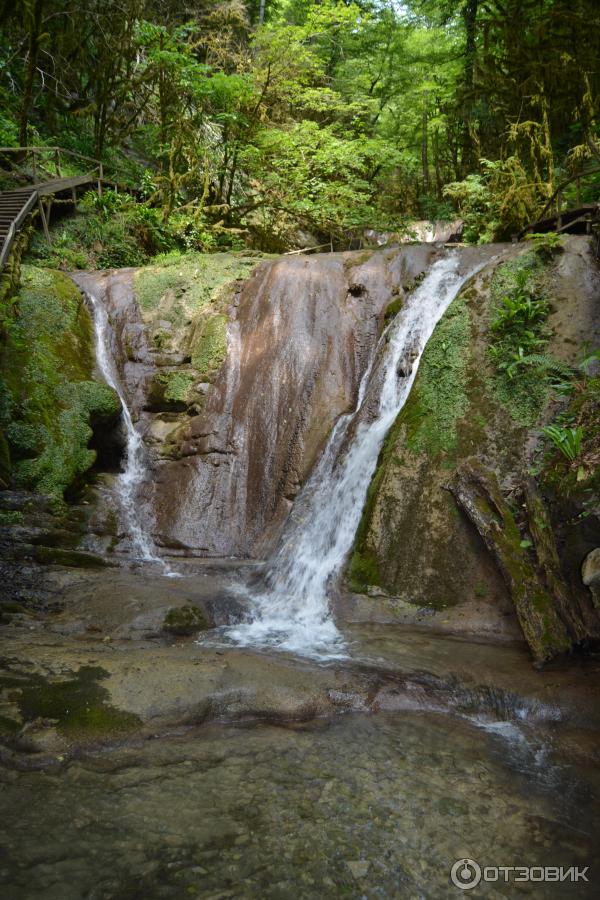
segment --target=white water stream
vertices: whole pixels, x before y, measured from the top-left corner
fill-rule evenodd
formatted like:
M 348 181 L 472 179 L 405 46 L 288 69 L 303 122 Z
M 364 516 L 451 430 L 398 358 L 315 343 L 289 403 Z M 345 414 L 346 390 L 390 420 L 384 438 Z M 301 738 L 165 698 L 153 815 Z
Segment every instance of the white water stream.
M 460 276 L 458 253 L 449 253 L 433 265 L 419 287 L 412 294 L 380 340 L 372 362 L 362 380 L 356 410 L 338 420 L 319 463 L 296 502 L 266 576 L 267 588 L 261 594 L 251 593 L 252 621 L 227 629 L 227 636 L 237 644 L 277 648 L 311 656 L 330 658 L 346 655 L 345 643 L 331 615 L 327 587 L 341 569 L 352 545 L 385 436 L 408 398 L 423 350 L 438 321 L 466 281 L 482 267 L 483 263 Z
M 125 467 L 116 480 L 116 487 L 122 514 L 124 527 L 131 539 L 133 555 L 140 560 L 159 564 L 166 574 L 172 574 L 163 560 L 157 556 L 152 538 L 143 525 L 139 499 L 139 491 L 147 475 L 143 439 L 135 427 L 111 357 L 110 346 L 110 327 L 107 313 L 102 304 L 91 292 L 85 292 L 92 308 L 96 348 L 96 357 L 99 368 L 109 386 L 114 389 L 120 399 L 126 434 L 126 458 Z

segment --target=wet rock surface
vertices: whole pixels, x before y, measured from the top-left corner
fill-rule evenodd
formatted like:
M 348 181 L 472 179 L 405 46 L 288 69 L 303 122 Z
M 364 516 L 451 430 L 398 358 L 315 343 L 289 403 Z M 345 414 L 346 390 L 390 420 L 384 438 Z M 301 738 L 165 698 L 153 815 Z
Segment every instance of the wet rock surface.
M 246 281 L 219 281 L 210 297 L 196 285 L 211 284 L 200 257 L 197 269 L 157 268 L 148 284 L 146 270 L 77 274 L 77 284 L 101 297 L 113 325 L 113 354 L 132 415 L 146 442 L 151 476 L 143 498 L 157 543 L 176 552 L 215 556 L 261 556 L 273 545 L 292 502 L 310 472 L 337 417 L 354 407 L 359 383 L 378 339 L 389 303 L 400 303 L 404 294 L 426 270 L 438 252 L 434 247 L 414 246 L 375 252 L 343 253 L 262 261 L 245 260 L 246 268 L 257 267 Z M 221 355 L 223 339 L 227 344 L 225 357 Z M 128 549 L 122 540 L 114 549 Z

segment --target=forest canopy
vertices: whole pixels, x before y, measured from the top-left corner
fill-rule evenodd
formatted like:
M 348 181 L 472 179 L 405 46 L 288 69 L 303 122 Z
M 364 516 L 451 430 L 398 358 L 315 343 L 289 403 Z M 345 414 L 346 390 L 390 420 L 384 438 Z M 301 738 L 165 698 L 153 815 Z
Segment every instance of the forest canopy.
M 405 2 L 311 2 L 307 0 L 201 0 L 193 5 L 182 0 L 23 0 L 17 4 L 3 0 L 0 6 L 0 146 L 53 145 L 104 160 L 105 170 L 115 181 L 141 188 L 142 216 L 158 247 L 167 231 L 182 245 L 200 248 L 247 245 L 270 251 L 323 240 L 342 247 L 367 228 L 401 231 L 412 218 L 464 219 L 467 241 L 509 237 L 539 214 L 563 181 L 581 202 L 598 197 L 600 161 L 598 110 L 600 75 L 600 4 L 595 0 L 409 0 Z

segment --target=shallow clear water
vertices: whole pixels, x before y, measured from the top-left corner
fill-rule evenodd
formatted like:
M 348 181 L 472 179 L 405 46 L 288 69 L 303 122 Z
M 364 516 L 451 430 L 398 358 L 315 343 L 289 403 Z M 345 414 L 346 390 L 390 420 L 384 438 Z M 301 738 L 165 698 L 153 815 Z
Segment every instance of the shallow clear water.
M 597 852 L 598 790 L 581 772 L 552 760 L 523 731 L 513 740 L 446 716 L 380 714 L 372 716 L 347 716 L 310 726 L 287 728 L 264 725 L 248 728 L 216 726 L 72 762 L 62 771 L 5 775 L 0 798 L 0 838 L 4 849 L 0 871 L 0 892 L 12 900 L 96 900 L 140 898 L 424 898 L 462 896 L 449 882 L 450 865 L 465 855 L 485 865 L 592 865 Z M 596 897 L 592 884 L 483 885 L 467 896 Z

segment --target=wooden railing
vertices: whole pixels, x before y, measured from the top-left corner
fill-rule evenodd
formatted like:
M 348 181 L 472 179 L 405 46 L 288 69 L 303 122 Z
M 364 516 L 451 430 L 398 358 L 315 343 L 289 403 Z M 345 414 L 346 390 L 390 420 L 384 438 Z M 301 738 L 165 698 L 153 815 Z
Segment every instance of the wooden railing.
M 600 174 L 600 166 L 573 175 L 559 183 L 552 195 L 547 202 L 539 217 L 540 222 L 544 217 L 554 215 L 558 216 L 564 211 L 564 192 L 565 188 L 574 183 L 576 187 L 576 207 L 581 207 L 581 181 L 591 177 Z
M 26 160 L 31 156 L 34 181 L 38 176 L 38 170 L 48 176 L 59 178 L 63 177 L 62 173 L 61 158 L 68 157 L 94 164 L 90 174 L 97 174 L 99 181 L 104 180 L 104 171 L 102 161 L 67 149 L 53 146 L 29 146 L 27 147 L 0 147 L 0 155 L 17 154 Z M 55 172 L 51 172 L 42 162 L 42 157 L 49 157 L 54 163 Z

